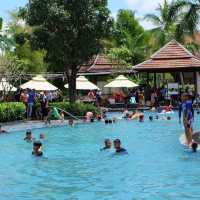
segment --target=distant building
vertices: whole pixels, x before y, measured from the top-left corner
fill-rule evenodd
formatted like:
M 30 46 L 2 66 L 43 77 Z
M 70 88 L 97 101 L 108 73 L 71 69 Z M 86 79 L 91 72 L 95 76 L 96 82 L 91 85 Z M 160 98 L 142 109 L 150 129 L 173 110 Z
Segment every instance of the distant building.
M 115 60 L 111 60 L 104 54 L 105 55 L 101 55 L 103 54 L 95 56 L 86 64 L 83 64 L 80 69 L 78 74 L 86 76 L 101 89 L 102 89 L 104 93 L 109 93 L 109 89 L 103 89 L 104 85 L 106 85 L 108 80 L 111 77 L 109 76 L 122 74 L 124 75 L 131 74 L 135 73 L 131 68 L 121 64 L 117 61 Z

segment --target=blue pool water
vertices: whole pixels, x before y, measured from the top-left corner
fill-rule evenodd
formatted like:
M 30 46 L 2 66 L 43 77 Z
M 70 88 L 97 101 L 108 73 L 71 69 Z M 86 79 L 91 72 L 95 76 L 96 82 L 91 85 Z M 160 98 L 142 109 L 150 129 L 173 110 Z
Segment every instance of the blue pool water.
M 106 126 L 102 123 L 86 124 L 73 127 L 48 128 L 33 131 L 36 138 L 41 132 L 46 134 L 44 145 L 45 158 L 36 158 L 31 155 L 32 145 L 23 141 L 24 132 L 19 132 L 0 136 L 0 142 L 1 149 L 0 154 L 1 161 L 0 166 L 0 199 L 3 200 L 173 200 L 200 199 L 200 153 L 195 154 L 181 146 L 178 139 L 183 130 L 183 126 L 178 124 L 177 114 L 172 115 L 172 121 L 160 121 L 148 122 L 149 113 L 146 113 L 146 122 L 142 123 L 131 121 L 122 120 L 115 124 Z M 114 156 L 112 151 L 99 152 L 105 138 L 120 138 L 123 146 L 129 151 L 129 156 Z M 196 119 L 195 128 L 200 130 L 200 119 Z

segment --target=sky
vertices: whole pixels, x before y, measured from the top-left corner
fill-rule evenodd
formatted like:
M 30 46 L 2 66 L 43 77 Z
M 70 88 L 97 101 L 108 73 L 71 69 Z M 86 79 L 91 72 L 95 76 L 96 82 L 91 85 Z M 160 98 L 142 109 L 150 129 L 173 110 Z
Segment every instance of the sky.
M 154 12 L 156 7 L 158 6 L 158 4 L 163 2 L 163 0 L 108 0 L 109 4 L 109 7 L 111 11 L 113 16 L 116 17 L 117 11 L 120 9 L 131 9 L 135 11 L 137 16 L 141 21 L 141 24 L 145 27 L 143 28 L 148 29 L 152 28 L 152 24 L 149 22 L 143 21 L 142 19 L 145 14 Z M 23 6 L 29 1 L 27 0 L 0 0 L 0 16 L 4 18 L 4 21 L 8 21 L 9 17 L 8 16 L 8 11 L 11 10 L 15 9 L 18 7 Z

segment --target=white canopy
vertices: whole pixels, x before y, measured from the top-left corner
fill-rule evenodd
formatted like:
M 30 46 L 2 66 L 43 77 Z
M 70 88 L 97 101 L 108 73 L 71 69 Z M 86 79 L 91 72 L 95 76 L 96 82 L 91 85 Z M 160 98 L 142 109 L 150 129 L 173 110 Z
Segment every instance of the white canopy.
M 35 89 L 37 91 L 54 91 L 58 89 L 58 88 L 53 85 L 46 80 L 43 76 L 39 75 L 35 77 L 31 80 L 21 85 L 20 88 L 25 89 Z
M 139 86 L 135 83 L 127 79 L 125 76 L 121 75 L 119 76 L 114 80 L 108 84 L 103 87 L 108 88 L 132 88 L 137 87 Z
M 17 88 L 16 88 L 12 85 L 4 78 L 3 77 L 0 83 L 0 91 L 10 92 L 14 92 L 17 91 Z
M 86 78 L 83 76 L 79 76 L 76 80 L 76 89 L 79 90 L 100 90 L 96 85 L 91 82 Z M 63 87 L 67 88 L 70 86 L 67 84 Z

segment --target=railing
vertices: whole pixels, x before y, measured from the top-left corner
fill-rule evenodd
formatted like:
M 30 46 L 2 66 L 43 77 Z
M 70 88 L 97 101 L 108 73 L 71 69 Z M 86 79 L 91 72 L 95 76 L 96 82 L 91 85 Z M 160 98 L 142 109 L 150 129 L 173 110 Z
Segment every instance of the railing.
M 61 111 L 68 115 L 76 120 L 78 120 L 80 119 L 70 113 L 58 107 L 53 106 L 52 108 L 56 108 L 56 109 Z

